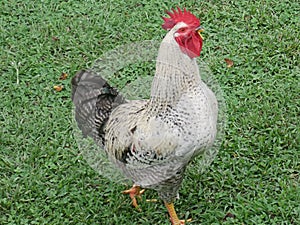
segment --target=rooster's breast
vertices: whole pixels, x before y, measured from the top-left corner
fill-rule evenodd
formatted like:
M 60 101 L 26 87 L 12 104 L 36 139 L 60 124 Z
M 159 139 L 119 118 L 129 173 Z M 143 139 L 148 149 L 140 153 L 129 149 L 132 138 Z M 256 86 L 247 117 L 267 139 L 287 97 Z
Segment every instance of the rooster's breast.
M 178 145 L 177 152 L 178 155 L 184 155 L 191 151 L 194 151 L 193 155 L 199 151 L 199 152 L 204 149 L 210 147 L 213 143 L 215 139 L 217 130 L 217 118 L 218 110 L 217 101 L 212 91 L 203 83 L 200 87 L 198 87 L 194 90 L 183 94 L 177 104 L 173 107 L 169 109 L 170 112 L 166 113 L 164 120 L 166 120 L 169 126 L 172 133 L 176 134 L 176 138 L 180 144 Z

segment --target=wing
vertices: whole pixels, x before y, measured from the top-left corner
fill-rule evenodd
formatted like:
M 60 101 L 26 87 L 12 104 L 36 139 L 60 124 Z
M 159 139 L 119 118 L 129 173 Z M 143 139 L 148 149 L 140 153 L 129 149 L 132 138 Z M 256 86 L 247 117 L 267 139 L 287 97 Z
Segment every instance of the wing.
M 182 148 L 181 143 L 176 139 L 177 133 L 174 129 L 170 134 L 170 127 L 157 117 L 149 117 L 146 106 L 148 101 L 132 101 L 128 103 L 121 105 L 112 113 L 110 118 L 107 123 L 105 141 L 106 151 L 110 159 L 122 172 L 126 177 L 134 181 L 134 183 L 145 187 L 157 185 L 175 175 L 178 171 L 182 171 L 193 156 L 187 152 L 184 157 L 178 154 L 178 149 Z

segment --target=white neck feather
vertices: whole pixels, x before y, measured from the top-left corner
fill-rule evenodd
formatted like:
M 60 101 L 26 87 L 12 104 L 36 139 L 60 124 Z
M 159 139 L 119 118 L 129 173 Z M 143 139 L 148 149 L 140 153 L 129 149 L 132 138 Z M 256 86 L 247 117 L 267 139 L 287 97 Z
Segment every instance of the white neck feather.
M 199 69 L 195 58 L 191 59 L 190 57 L 182 52 L 178 44 L 174 38 L 174 34 L 176 30 L 176 26 L 171 30 L 170 30 L 163 40 L 160 46 L 157 59 L 156 66 L 156 71 L 151 90 L 151 98 L 150 102 L 154 103 L 162 104 L 164 103 L 170 105 L 176 104 L 176 103 L 182 94 L 185 93 L 190 89 L 198 85 L 201 81 L 199 73 Z

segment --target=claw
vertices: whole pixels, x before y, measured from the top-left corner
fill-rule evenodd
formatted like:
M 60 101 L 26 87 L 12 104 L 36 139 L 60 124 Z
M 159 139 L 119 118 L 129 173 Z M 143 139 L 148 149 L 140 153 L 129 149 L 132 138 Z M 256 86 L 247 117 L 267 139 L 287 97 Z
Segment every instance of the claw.
M 171 218 L 171 221 L 172 225 L 185 225 L 185 220 L 180 220 L 176 222 L 173 222 Z
M 173 222 L 172 218 L 170 218 L 172 225 L 178 225 L 176 224 L 181 225 L 185 225 L 187 221 L 188 224 L 188 222 L 192 222 L 192 219 L 191 218 L 186 220 L 180 220 L 176 222 Z
M 179 220 L 179 224 L 177 221 L 177 223 L 172 221 L 172 218 L 170 218 L 172 225 L 178 225 L 176 224 L 181 225 L 185 225 L 187 221 L 188 222 L 191 222 L 193 220 L 191 219 L 183 220 Z
M 133 186 L 133 187 L 129 189 L 122 192 L 124 194 L 129 194 L 129 195 L 132 200 L 132 204 L 137 210 L 141 211 L 141 209 L 140 209 L 138 204 L 137 201 L 136 197 L 139 197 L 137 198 L 141 199 L 141 193 L 142 195 L 145 191 L 145 189 L 143 189 L 141 190 L 140 186 L 134 185 Z

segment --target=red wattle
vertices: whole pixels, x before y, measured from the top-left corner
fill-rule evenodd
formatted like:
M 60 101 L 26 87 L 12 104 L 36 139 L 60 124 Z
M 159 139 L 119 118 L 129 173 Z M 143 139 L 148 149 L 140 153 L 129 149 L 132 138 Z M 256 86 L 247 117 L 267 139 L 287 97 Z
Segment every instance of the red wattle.
M 193 32 L 188 38 L 185 38 L 181 36 L 175 38 L 181 49 L 181 50 L 191 58 L 199 57 L 202 49 L 203 40 L 197 32 Z

